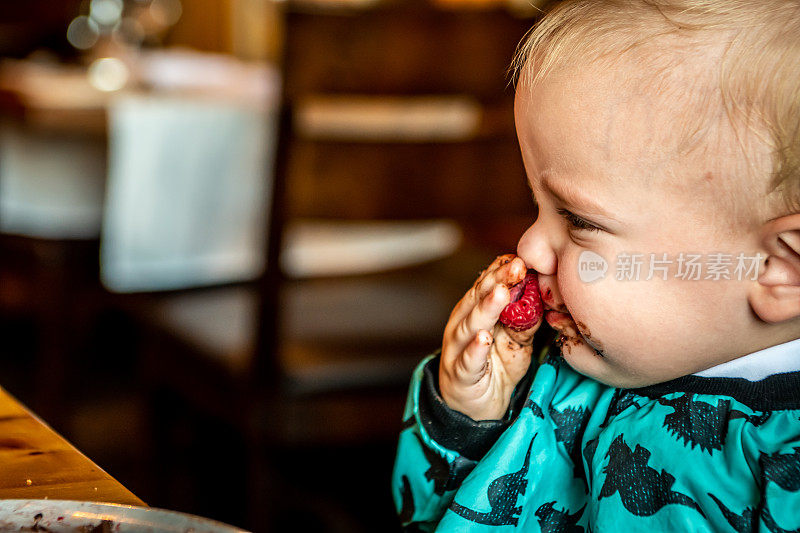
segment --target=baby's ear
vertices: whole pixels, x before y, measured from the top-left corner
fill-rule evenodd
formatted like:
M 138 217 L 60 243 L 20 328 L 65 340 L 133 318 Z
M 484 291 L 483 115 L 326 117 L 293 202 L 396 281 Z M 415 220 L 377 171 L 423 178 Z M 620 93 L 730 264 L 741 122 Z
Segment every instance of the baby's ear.
M 761 243 L 769 255 L 758 278 L 758 283 L 749 296 L 750 305 L 757 315 L 766 322 L 774 323 L 786 321 L 800 316 L 800 214 L 794 214 L 775 219 L 764 225 L 761 234 Z

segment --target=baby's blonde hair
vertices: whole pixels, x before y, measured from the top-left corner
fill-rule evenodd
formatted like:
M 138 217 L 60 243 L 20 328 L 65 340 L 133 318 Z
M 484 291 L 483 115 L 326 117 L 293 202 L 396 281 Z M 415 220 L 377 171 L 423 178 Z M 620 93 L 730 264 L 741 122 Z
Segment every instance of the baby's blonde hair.
M 665 38 L 693 53 L 704 47 L 725 45 L 717 74 L 718 87 L 707 88 L 719 93 L 731 124 L 745 124 L 765 142 L 773 154 L 771 190 L 781 197 L 784 211 L 800 212 L 800 0 L 569 0 L 559 3 L 534 27 L 519 47 L 512 66 L 514 79 L 517 83 L 532 87 L 550 72 L 574 63 L 607 62 L 645 49 L 649 52 L 636 57 L 636 62 L 656 72 L 671 64 L 658 61 L 658 44 L 647 49 L 646 44 Z

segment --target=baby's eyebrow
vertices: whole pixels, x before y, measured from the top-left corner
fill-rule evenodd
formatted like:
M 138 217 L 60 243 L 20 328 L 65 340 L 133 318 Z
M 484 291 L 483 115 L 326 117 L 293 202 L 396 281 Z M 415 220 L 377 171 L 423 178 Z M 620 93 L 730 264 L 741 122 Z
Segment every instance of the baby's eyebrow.
M 562 204 L 576 211 L 580 214 L 593 215 L 599 215 L 609 220 L 616 220 L 602 206 L 581 193 L 574 188 L 568 189 L 557 181 L 552 179 L 552 173 L 543 171 L 541 175 L 543 188 L 554 197 Z

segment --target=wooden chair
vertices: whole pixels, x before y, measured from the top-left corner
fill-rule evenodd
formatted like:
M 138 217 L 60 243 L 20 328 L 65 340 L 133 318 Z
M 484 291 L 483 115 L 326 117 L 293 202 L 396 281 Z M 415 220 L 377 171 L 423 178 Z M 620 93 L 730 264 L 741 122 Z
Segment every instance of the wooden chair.
M 440 9 L 421 1 L 387 2 L 363 7 L 290 1 L 284 5 L 285 38 L 281 119 L 270 209 L 266 269 L 257 287 L 246 285 L 163 296 L 138 313 L 151 337 L 146 369 L 153 386 L 173 400 L 176 396 L 236 428 L 246 447 L 251 527 L 262 530 L 275 509 L 276 477 L 285 450 L 294 446 L 319 447 L 393 441 L 399 429 L 406 390 L 413 365 L 440 345 L 443 326 L 453 305 L 496 252 L 462 242 L 455 253 L 416 265 L 412 259 L 347 275 L 320 267 L 320 263 L 338 263 L 324 254 L 298 274 L 288 253 L 299 230 L 326 227 L 333 235 L 372 231 L 367 223 L 394 224 L 445 218 L 458 222 L 464 235 L 470 236 L 469 228 L 527 212 L 529 203 L 513 125 L 513 93 L 507 86 L 506 71 L 515 47 L 531 22 L 498 9 L 461 11 Z M 174 403 L 156 405 L 162 431 L 174 430 Z M 176 458 L 174 451 L 162 457 L 165 465 Z M 387 486 L 373 488 L 388 495 Z

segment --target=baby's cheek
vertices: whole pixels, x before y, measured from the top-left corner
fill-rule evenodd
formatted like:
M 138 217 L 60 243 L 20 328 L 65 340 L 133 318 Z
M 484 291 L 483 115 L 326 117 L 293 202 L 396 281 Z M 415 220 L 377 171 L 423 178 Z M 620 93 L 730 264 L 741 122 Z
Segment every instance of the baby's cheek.
M 598 271 L 584 268 L 587 261 L 597 261 L 596 257 L 587 257 L 586 249 L 578 249 L 564 257 L 559 264 L 558 275 L 558 284 L 560 292 L 566 306 L 584 337 L 588 338 L 595 346 L 602 345 L 602 350 L 628 342 L 626 333 L 630 328 L 631 323 L 641 317 L 641 305 L 645 305 L 647 300 L 646 281 L 620 281 L 615 278 L 614 265 L 609 261 L 602 275 L 593 274 Z M 612 254 L 595 254 L 601 258 Z
M 573 317 L 584 316 L 589 320 L 599 310 L 609 310 L 614 307 L 614 282 L 607 277 L 589 282 L 584 281 L 578 273 L 577 267 L 564 269 L 559 267 L 558 278 L 558 287 L 564 303 Z
M 626 284 L 608 277 L 589 283 L 583 282 L 578 276 L 566 277 L 560 282 L 563 298 L 580 331 L 594 347 L 602 351 L 622 348 L 636 338 L 637 334 L 632 329 L 642 316 L 643 310 L 636 308 L 637 304 L 642 301 L 642 296 L 637 294 Z

